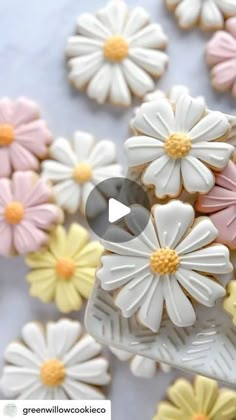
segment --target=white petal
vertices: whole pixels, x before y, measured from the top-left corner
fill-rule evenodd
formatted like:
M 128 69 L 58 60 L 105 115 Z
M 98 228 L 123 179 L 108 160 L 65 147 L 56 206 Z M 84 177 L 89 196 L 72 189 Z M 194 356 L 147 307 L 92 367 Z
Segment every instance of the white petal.
M 104 40 L 108 37 L 112 35 L 111 31 L 104 25 L 103 26 L 102 22 L 93 15 L 88 13 L 84 13 L 79 16 L 77 23 L 77 32 L 82 35 L 90 37 L 96 39 L 94 40 L 99 39 Z
M 89 133 L 77 130 L 74 134 L 73 143 L 74 148 L 76 156 L 78 161 L 87 161 L 88 158 L 96 142 L 94 136 Z
M 132 9 L 131 9 L 127 20 L 123 31 L 123 35 L 126 37 L 130 37 L 141 29 L 150 22 L 150 18 L 146 10 L 141 7 L 136 7 Z
M 177 7 L 175 13 L 177 17 L 179 23 L 182 28 L 190 28 L 195 24 L 196 24 L 199 18 L 202 5 L 202 1 L 200 0 L 195 0 L 194 3 L 190 0 L 183 0 Z
M 155 185 L 155 190 L 156 196 L 161 198 L 167 196 L 177 196 L 180 192 L 181 188 L 180 169 L 181 162 L 177 158 L 176 160 L 172 159 L 165 155 L 151 163 L 145 171 L 143 176 L 143 180 L 144 184 L 149 185 Z
M 98 103 L 104 103 L 108 96 L 110 87 L 111 86 L 112 72 L 112 65 L 108 63 L 105 63 L 93 77 L 88 86 L 87 92 L 89 97 L 93 99 L 97 100 Z
M 189 95 L 189 88 L 184 85 L 174 85 L 170 90 L 170 91 L 168 96 L 171 101 L 175 102 L 181 97 L 179 96 L 185 95 Z
M 233 146 L 228 144 L 224 142 L 198 142 L 195 144 L 193 144 L 192 148 L 189 154 L 191 156 L 193 156 L 208 164 L 212 167 L 222 169 L 226 166 L 229 160 L 231 155 L 235 150 Z
M 70 379 L 78 380 L 82 382 L 86 382 L 90 384 L 101 385 L 107 385 L 110 381 L 110 376 L 107 372 L 108 368 L 108 361 L 103 358 L 98 358 L 79 364 L 74 365 L 67 369 L 67 374 Z
M 187 254 L 181 256 L 181 264 L 180 262 L 181 267 L 186 269 L 197 270 L 206 273 L 216 273 L 222 274 L 230 272 L 232 270 L 232 266 L 229 260 L 229 252 L 227 247 L 223 245 L 218 245 L 218 244 Z
M 57 204 L 62 207 L 66 210 L 71 213 L 75 213 L 78 209 L 80 204 L 81 188 L 76 182 L 72 180 L 68 180 L 68 181 L 58 183 L 58 184 L 53 187 L 53 190 L 56 197 Z
M 177 279 L 184 288 L 195 300 L 204 305 L 208 307 L 214 307 L 215 303 L 218 298 L 222 298 L 226 293 L 225 289 L 215 281 L 212 280 L 207 277 L 200 274 L 194 271 L 187 270 L 180 268 L 175 274 Z
M 218 234 L 217 230 L 213 224 L 210 219 L 205 219 L 200 221 L 195 225 L 191 231 L 175 249 L 176 252 L 180 255 L 187 254 L 196 250 L 200 249 L 213 242 L 216 238 Z
M 227 17 L 230 16 L 235 16 L 236 12 L 236 4 L 234 0 L 218 0 L 217 2 L 218 6 L 224 13 Z
M 23 367 L 33 368 L 37 368 L 41 363 L 39 359 L 36 354 L 31 351 L 26 347 L 22 344 L 17 342 L 11 342 L 7 347 L 5 351 L 4 356 L 5 360 L 12 364 Z
M 45 359 L 48 355 L 48 350 L 46 347 L 45 337 L 41 325 L 34 322 L 25 325 L 22 330 L 22 336 L 24 341 L 33 352 L 35 352 L 40 359 L 41 360 Z
M 112 72 L 112 77 L 110 95 L 110 99 L 113 104 L 115 104 L 127 106 L 131 104 L 131 97 L 130 92 L 129 90 L 122 71 L 119 65 L 113 65 Z
M 215 29 L 219 29 L 223 27 L 224 23 L 224 19 L 222 14 L 217 6 L 215 1 L 211 0 L 205 0 L 202 5 L 201 18 L 201 24 L 204 28 Z
M 97 400 L 104 399 L 105 397 L 103 393 L 95 387 L 87 385 L 71 379 L 68 378 L 67 377 L 63 383 L 62 387 L 69 396 L 69 399 L 76 400 Z
M 189 132 L 190 139 L 194 142 L 200 142 L 204 141 L 204 142 L 216 140 L 226 135 L 230 129 L 230 125 L 226 116 L 219 112 L 211 112 L 200 120 L 198 124 L 196 124 L 194 128 Z
M 62 388 L 58 387 L 54 389 L 54 399 L 57 400 L 67 400 L 68 398 L 65 392 Z
M 25 390 L 34 386 L 38 382 L 39 369 L 26 368 L 11 366 L 5 366 L 3 370 L 3 374 L 1 380 L 1 386 L 5 393 L 8 394 L 18 396 L 16 395 Z
M 163 276 L 163 287 L 167 313 L 174 324 L 179 327 L 185 327 L 190 326 L 194 324 L 196 320 L 196 316 L 192 305 L 190 301 L 186 296 L 178 284 L 174 275 L 167 276 Z
M 156 275 L 146 296 L 145 300 L 140 309 L 138 314 L 139 318 L 143 325 L 155 332 L 159 330 L 162 318 L 163 310 L 164 297 L 163 296 L 163 286 L 162 282 Z
M 122 69 L 124 73 L 124 75 L 131 90 L 134 94 L 141 97 L 145 95 L 147 92 L 154 89 L 154 83 L 150 76 L 133 62 L 129 59 L 128 58 L 123 61 L 122 65 Z
M 114 165 L 109 165 L 104 167 L 98 168 L 93 170 L 93 178 L 95 185 L 107 179 L 117 177 L 122 177 L 123 175 L 123 168 L 118 164 L 112 164 Z M 117 194 L 117 190 L 118 189 L 114 188 L 112 196 Z M 111 185 L 110 186 L 113 190 L 113 185 Z
M 93 358 L 99 354 L 101 352 L 102 346 L 97 342 L 92 337 L 87 334 L 86 334 L 72 347 L 70 351 L 67 352 L 62 359 L 63 363 L 67 366 L 71 366 L 72 368 L 76 364 L 82 363 L 88 360 Z
M 85 54 L 89 54 L 103 48 L 103 42 L 99 40 L 93 39 L 87 37 L 79 36 L 73 36 L 68 39 L 66 50 L 66 53 L 68 57 L 74 57 Z
M 111 0 L 104 8 L 98 11 L 97 15 L 99 19 L 103 24 L 112 34 L 118 34 L 123 33 L 123 29 L 126 21 L 128 12 L 128 8 L 125 2 L 121 1 Z
M 179 201 L 172 201 L 165 205 L 159 205 L 154 208 L 154 216 L 160 242 L 162 248 L 166 247 L 174 249 L 180 241 L 188 229 L 192 225 L 194 218 L 194 211 L 191 205 L 183 203 Z
M 103 64 L 104 60 L 103 54 L 101 51 L 97 51 L 97 52 L 70 59 L 68 63 L 70 70 L 69 74 L 69 78 L 74 85 L 79 89 L 83 89 L 88 82 L 100 68 Z
M 152 219 L 150 216 L 150 211 L 143 207 L 135 204 L 132 208 L 132 217 L 127 216 L 125 219 L 126 224 L 130 231 L 134 236 L 138 235 L 140 239 L 148 250 L 153 251 L 160 247 L 155 230 Z M 144 224 L 143 226 L 143 222 L 145 222 Z M 145 228 L 143 227 L 145 224 Z
M 82 197 L 81 210 L 84 215 L 86 212 L 86 217 L 91 218 L 95 217 L 96 216 L 106 209 L 107 209 L 107 201 L 104 197 L 98 190 L 99 189 L 94 189 L 94 183 L 93 185 L 92 181 L 87 183 L 83 185 L 82 193 Z M 93 200 L 89 200 L 87 204 L 88 197 L 92 190 L 94 190 L 93 192 Z M 96 203 L 96 206 L 94 206 L 94 203 Z
M 157 48 L 161 48 L 167 45 L 168 39 L 164 33 L 161 26 L 158 24 L 153 23 L 146 26 L 133 35 L 129 40 L 129 44 L 131 48 L 136 47 L 140 47 L 152 49 Z
M 75 154 L 72 149 L 71 145 L 69 141 L 63 138 L 57 138 L 53 143 L 50 149 L 50 153 L 51 157 L 63 164 L 70 167 L 74 167 L 77 163 L 77 159 Z
M 73 175 L 73 171 L 72 167 L 67 166 L 58 162 L 51 160 L 47 160 L 42 162 L 42 176 L 46 179 L 50 181 L 63 181 L 61 180 L 71 179 Z
M 126 361 L 130 360 L 133 356 L 132 353 L 130 353 L 120 349 L 112 347 L 109 347 L 110 351 L 121 361 Z
M 19 396 L 19 400 L 46 400 L 51 399 L 50 396 L 50 390 L 48 389 L 39 382 L 35 383 L 37 384 L 31 386 L 26 390 Z
M 92 168 L 96 168 L 104 166 L 113 163 L 116 159 L 117 152 L 115 143 L 111 141 L 107 140 L 102 140 L 96 144 L 91 152 L 91 153 L 88 160 L 92 167 Z
M 126 156 L 128 160 L 128 165 L 132 167 L 133 166 L 141 165 L 149 162 L 160 157 L 164 155 L 164 145 L 161 141 L 151 137 L 143 136 L 136 136 L 130 138 L 126 141 L 124 146 L 125 148 Z
M 201 193 L 206 193 L 210 191 L 214 185 L 215 181 L 215 178 L 213 174 L 201 161 L 196 158 L 191 156 L 187 156 L 186 158 L 182 159 L 181 165 L 181 169 L 184 187 L 190 193 L 198 192 Z
M 145 48 L 131 48 L 130 51 L 129 57 L 139 66 L 152 75 L 156 77 L 160 77 L 165 71 L 168 61 L 168 57 L 165 53 L 161 51 L 157 51 Z M 152 88 L 153 89 L 154 88 L 154 84 Z
M 138 377 L 145 378 L 151 378 L 155 376 L 156 372 L 156 362 L 153 360 L 137 355 L 136 355 L 131 362 L 131 370 L 134 375 Z
M 63 319 L 55 323 L 51 322 L 47 324 L 47 341 L 50 354 L 50 357 L 55 358 L 60 358 L 66 354 L 66 353 L 73 345 L 80 336 L 81 334 L 82 328 L 79 322 L 70 321 L 70 320 Z
M 205 111 L 205 103 L 203 99 L 199 98 L 194 98 L 188 95 L 181 95 L 178 99 L 176 105 L 175 117 L 176 123 L 176 127 L 177 131 L 183 132 L 187 132 L 191 130 L 199 121 L 203 115 Z

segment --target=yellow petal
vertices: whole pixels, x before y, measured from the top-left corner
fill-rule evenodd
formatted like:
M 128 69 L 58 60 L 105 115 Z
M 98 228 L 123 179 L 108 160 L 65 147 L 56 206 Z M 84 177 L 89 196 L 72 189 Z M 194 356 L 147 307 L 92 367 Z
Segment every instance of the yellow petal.
M 218 394 L 218 386 L 217 382 L 209 378 L 208 378 L 201 376 L 197 376 L 195 380 L 195 389 L 198 412 L 204 414 L 209 414 L 212 408 L 216 401 Z
M 183 412 L 187 419 L 187 416 L 190 416 L 198 412 L 193 388 L 191 384 L 187 380 L 183 379 L 179 379 L 169 388 L 168 393 L 170 400 L 178 407 L 183 410 Z
M 154 420 L 187 420 L 187 418 L 185 416 L 186 413 L 180 409 L 177 408 L 171 405 L 170 403 L 166 402 L 161 402 L 158 406 L 158 411 L 156 415 L 153 419 Z
M 66 253 L 66 254 L 71 257 L 72 257 L 80 252 L 87 243 L 89 239 L 89 234 L 87 230 L 85 228 L 78 224 L 75 223 L 70 226 L 67 236 Z
M 215 420 L 231 420 L 236 419 L 236 394 L 234 391 L 228 390 L 220 390 L 219 393 L 218 398 L 214 406 L 209 414 L 210 419 Z
M 63 281 L 57 281 L 56 286 L 56 292 L 55 301 L 58 308 L 61 312 L 66 313 L 75 310 L 79 310 L 81 307 L 83 302 L 79 294 L 75 288 L 75 287 L 71 281 L 65 281 L 61 280 Z
M 33 282 L 40 282 L 44 280 L 50 280 L 54 282 L 55 282 L 56 279 L 55 274 L 55 270 L 51 268 L 47 269 L 43 269 L 36 269 L 29 272 L 27 276 L 27 280 L 32 283 Z
M 59 225 L 52 231 L 52 232 L 50 236 L 49 248 L 50 248 L 52 254 L 57 258 L 59 258 L 65 256 L 66 246 L 66 241 L 67 243 L 66 236 L 66 232 L 63 226 Z
M 41 250 L 43 251 L 39 252 L 28 254 L 26 258 L 25 259 L 26 264 L 30 267 L 33 268 L 49 268 L 55 265 L 55 257 L 47 250 Z
M 100 262 L 100 259 L 103 252 L 103 248 L 101 244 L 99 242 L 95 241 L 94 241 L 85 246 L 80 253 L 76 255 L 76 258 L 77 266 L 82 267 L 93 267 L 97 268 Z
M 53 300 L 54 300 L 55 292 L 55 281 L 51 278 L 47 278 L 40 281 L 33 282 L 31 285 L 30 290 L 30 295 L 36 297 L 37 297 L 43 301 L 43 302 L 47 303 Z
M 96 269 L 94 268 L 88 268 L 84 267 L 86 268 L 81 268 L 77 269 L 72 280 L 73 283 L 77 290 L 83 297 L 87 299 L 90 297 L 95 280 L 95 275 Z

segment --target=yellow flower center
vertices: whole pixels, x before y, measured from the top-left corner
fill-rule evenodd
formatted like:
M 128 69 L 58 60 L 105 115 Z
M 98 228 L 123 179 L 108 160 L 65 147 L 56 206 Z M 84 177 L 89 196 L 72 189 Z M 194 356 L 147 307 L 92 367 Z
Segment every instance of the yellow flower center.
M 166 140 L 165 145 L 165 150 L 168 156 L 174 159 L 182 158 L 186 157 L 191 149 L 192 145 L 190 138 L 184 133 L 174 133 Z
M 128 43 L 122 36 L 118 35 L 115 35 L 110 37 L 105 41 L 104 46 L 104 55 L 106 59 L 112 61 L 117 62 L 121 61 L 126 58 L 129 52 L 129 47 Z
M 0 146 L 7 146 L 11 145 L 11 144 L 14 140 L 14 130 L 12 126 L 8 124 L 0 124 Z
M 73 275 L 75 271 L 76 267 L 76 264 L 74 260 L 70 258 L 62 258 L 58 260 L 56 264 L 56 271 L 58 276 L 64 278 L 65 280 L 69 280 Z
M 87 182 L 91 180 L 92 176 L 92 170 L 91 165 L 86 162 L 81 162 L 75 167 L 74 172 L 74 178 L 77 182 L 82 184 Z
M 210 419 L 207 415 L 203 414 L 195 414 L 192 419 L 193 420 L 210 420 Z
M 10 202 L 6 207 L 4 213 L 5 218 L 8 223 L 14 225 L 20 223 L 24 216 L 24 210 L 23 205 L 19 202 Z
M 167 248 L 160 248 L 162 249 L 158 249 L 154 252 L 153 253 L 150 258 L 150 264 L 151 270 L 155 273 L 161 274 L 162 275 L 167 274 L 171 274 L 176 272 L 179 266 L 180 262 L 180 260 L 177 254 L 174 250 Z
M 65 378 L 66 374 L 65 368 L 63 363 L 60 360 L 56 359 L 52 359 L 43 363 L 41 367 L 40 373 L 40 377 L 43 384 L 49 387 L 55 387 L 61 385 Z

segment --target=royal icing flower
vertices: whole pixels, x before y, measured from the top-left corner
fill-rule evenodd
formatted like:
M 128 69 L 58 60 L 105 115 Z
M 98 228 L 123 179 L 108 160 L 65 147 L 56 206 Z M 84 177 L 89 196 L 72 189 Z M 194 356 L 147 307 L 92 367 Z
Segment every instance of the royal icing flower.
M 208 64 L 212 67 L 211 74 L 212 85 L 219 91 L 224 91 L 231 90 L 234 97 L 236 97 L 236 65 L 235 67 L 236 59 L 236 17 L 227 20 L 226 25 L 226 30 L 217 32 L 213 35 L 212 39 L 208 42 L 206 50 L 206 56 Z M 235 3 L 235 9 L 236 7 L 236 1 Z
M 68 63 L 70 68 L 69 79 L 77 89 L 82 90 L 86 88 L 88 96 L 101 103 L 108 100 L 112 103 L 127 106 L 131 104 L 131 94 L 142 97 L 149 91 L 153 90 L 155 86 L 153 79 L 161 76 L 165 71 L 168 59 L 167 55 L 161 50 L 166 47 L 167 39 L 160 25 L 151 22 L 149 15 L 143 8 L 137 7 L 130 11 L 123 0 L 112 0 L 102 9 L 98 11 L 95 15 L 86 13 L 81 15 L 77 22 L 77 34 L 69 38 L 67 48 Z
M 63 400 L 67 399 L 76 400 L 84 400 L 105 399 L 103 392 L 97 387 L 107 385 L 110 381 L 110 376 L 108 373 L 108 363 L 106 359 L 100 356 L 102 346 L 94 340 L 91 336 L 84 334 L 81 324 L 76 321 L 63 319 L 55 323 L 51 322 L 45 326 L 33 322 L 25 325 L 22 330 L 22 342 L 13 342 L 8 345 L 5 351 L 5 359 L 6 363 L 3 369 L 3 374 L 1 380 L 1 387 L 5 395 L 10 398 L 15 398 L 23 400 L 41 400 L 48 399 Z
M 224 309 L 231 315 L 233 319 L 233 322 L 236 326 L 236 280 L 234 280 L 230 282 L 227 289 L 228 293 L 224 300 Z
M 135 355 L 131 353 L 112 347 L 110 347 L 110 350 L 119 360 L 124 362 L 129 361 L 130 363 L 130 369 L 132 373 L 134 376 L 147 379 L 155 376 L 159 366 L 161 371 L 168 373 L 171 371 L 171 367 L 165 364 L 161 363 L 159 364 L 155 361 L 144 357 L 139 355 Z
M 104 140 L 97 142 L 93 136 L 85 132 L 80 131 L 76 131 L 71 142 L 63 138 L 60 138 L 54 141 L 50 149 L 51 160 L 44 161 L 42 165 L 42 176 L 53 183 L 53 189 L 58 205 L 70 213 L 75 213 L 78 209 L 85 215 L 85 207 L 87 217 L 94 217 L 102 211 L 107 208 L 107 202 L 104 194 L 97 191 L 96 205 L 86 209 L 87 198 L 96 185 L 105 180 L 111 178 L 122 177 L 122 167 L 117 163 L 116 150 L 116 146 L 112 141 Z
M 186 379 L 182 378 L 176 380 L 174 384 L 168 388 L 167 394 L 168 392 L 169 401 L 164 401 L 159 403 L 157 409 L 157 413 L 153 420 L 225 420 L 231 420 L 235 419 L 236 413 L 236 393 L 228 389 L 219 389 L 217 382 L 209 378 L 197 376 L 193 384 Z
M 216 227 L 219 233 L 217 239 L 231 248 L 236 248 L 236 165 L 231 160 L 226 168 L 221 173 L 217 175 L 215 185 L 209 193 L 205 195 L 200 195 L 196 204 L 196 209 L 201 212 L 209 214 L 212 221 Z
M 40 112 L 38 106 L 33 102 L 25 98 L 20 98 L 15 101 L 11 100 L 8 98 L 2 98 L 0 102 L 0 177 L 8 177 L 15 171 L 20 171 L 37 170 L 39 167 L 39 159 L 46 157 L 48 151 L 48 147 L 53 137 L 47 128 L 45 121 L 40 118 Z
M 52 191 L 45 180 L 39 178 L 37 174 L 29 171 L 24 172 L 15 172 L 11 180 L 4 178 L 0 178 L 0 234 L 1 238 L 0 245 L 0 255 L 7 256 L 17 253 L 20 254 L 37 251 L 40 247 L 48 241 L 48 231 L 56 224 L 63 220 L 63 216 L 61 211 L 58 207 L 51 203 L 52 199 Z
M 196 320 L 195 312 L 189 297 L 201 304 L 208 307 L 213 307 L 217 299 L 225 296 L 225 288 L 215 281 L 214 276 L 232 271 L 232 266 L 229 260 L 229 251 L 224 245 L 216 244 L 211 245 L 218 233 L 212 222 L 207 218 L 194 222 L 194 211 L 191 205 L 174 200 L 165 205 L 156 205 L 153 209 L 153 219 L 149 219 L 146 227 L 138 236 L 134 235 L 139 219 L 147 216 L 147 211 L 139 207 L 133 210 L 133 219 L 126 218 L 127 227 L 130 231 L 113 226 L 110 230 L 108 240 L 103 240 L 102 244 L 109 253 L 104 255 L 101 260 L 103 266 L 96 272 L 103 289 L 114 292 L 115 305 L 121 310 L 124 317 L 129 318 L 136 314 L 139 322 L 156 333 L 160 328 L 164 306 L 171 321 L 178 327 L 186 327 L 194 324 Z M 120 242 L 115 241 L 118 236 Z
M 215 141 L 226 138 L 230 129 L 230 125 L 226 116 L 219 112 L 206 111 L 205 102 L 200 98 L 193 98 L 187 95 L 181 95 L 178 100 L 174 109 L 167 99 L 145 103 L 140 108 L 134 120 L 134 126 L 139 135 L 129 138 L 125 143 L 125 149 L 129 167 L 139 167 L 143 174 L 143 184 L 148 185 L 154 185 L 156 196 L 160 198 L 167 196 L 178 196 L 183 186 L 188 193 L 200 192 L 206 194 L 214 185 L 216 179 L 212 170 L 223 170 L 227 164 L 234 150 L 233 146 L 222 141 Z
M 225 18 L 232 16 L 236 16 L 236 5 L 235 0 L 170 0 L 166 0 L 167 7 L 172 11 L 174 11 L 177 20 L 180 27 L 184 29 L 190 29 L 197 25 L 201 27 L 201 29 L 206 30 L 213 30 L 220 29 L 224 27 L 224 22 Z
M 92 289 L 95 278 L 95 272 L 99 262 L 103 249 L 99 242 L 89 242 L 89 234 L 87 230 L 78 224 L 72 224 L 67 232 L 62 226 L 58 226 L 52 233 L 48 245 L 42 250 L 38 252 L 30 254 L 26 257 L 26 262 L 32 269 L 27 278 L 31 285 L 30 290 L 31 295 L 37 297 L 46 303 L 54 300 L 58 308 L 62 312 L 69 312 L 73 310 L 79 310 L 83 302 L 83 298 L 88 299 Z

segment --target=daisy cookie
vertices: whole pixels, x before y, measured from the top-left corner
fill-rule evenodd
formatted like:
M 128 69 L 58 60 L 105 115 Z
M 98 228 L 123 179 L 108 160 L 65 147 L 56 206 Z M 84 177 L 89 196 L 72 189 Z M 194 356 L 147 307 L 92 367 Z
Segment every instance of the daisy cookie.
M 225 19 L 232 16 L 236 16 L 236 4 L 235 0 L 169 0 L 165 0 L 167 6 L 169 10 L 174 11 L 177 20 L 179 25 L 183 29 L 190 29 L 196 26 L 200 26 L 202 30 L 208 30 L 212 31 L 223 28 Z
M 225 244 L 232 248 L 236 248 L 236 165 L 231 160 L 227 167 L 221 173 L 217 175 L 215 185 L 208 194 L 199 196 L 198 200 L 196 204 L 196 208 L 199 212 L 209 214 L 211 219 L 218 231 L 218 241 Z
M 176 380 L 174 384 L 169 387 L 167 391 L 169 401 L 164 401 L 159 403 L 157 409 L 157 413 L 152 420 L 177 420 L 181 419 L 186 420 L 234 420 L 236 415 L 236 394 L 234 391 L 227 389 L 219 389 L 217 382 L 209 378 L 198 376 L 195 379 L 193 384 L 186 379 L 182 378 Z
M 15 171 L 19 171 L 38 170 L 39 166 L 39 159 L 46 158 L 48 151 L 48 147 L 53 137 L 47 128 L 45 121 L 40 118 L 40 111 L 37 105 L 33 102 L 25 98 L 20 98 L 14 101 L 4 97 L 0 102 L 0 177 L 9 177 Z
M 150 17 L 144 9 L 140 7 L 129 10 L 124 0 L 112 0 L 102 9 L 98 11 L 95 15 L 87 13 L 81 15 L 77 22 L 76 35 L 69 38 L 66 50 L 69 67 L 69 79 L 76 88 L 80 90 L 86 89 L 88 96 L 100 103 L 107 101 L 117 105 L 127 106 L 131 104 L 131 94 L 142 97 L 148 92 L 153 90 L 155 86 L 153 79 L 162 76 L 165 71 L 168 60 L 167 56 L 162 50 L 167 46 L 167 39 L 160 25 L 151 22 Z
M 139 135 L 129 138 L 125 143 L 125 150 L 129 167 L 141 171 L 144 185 L 154 185 L 157 198 L 163 198 L 167 196 L 174 197 L 178 196 L 183 188 L 189 193 L 207 193 L 215 185 L 215 178 L 213 170 L 221 171 L 225 168 L 234 150 L 233 146 L 223 141 L 229 134 L 231 127 L 227 118 L 224 114 L 207 110 L 203 98 L 193 98 L 188 95 L 180 95 L 174 107 L 167 98 L 156 101 L 145 103 L 140 107 L 134 120 L 134 126 Z
M 103 289 L 113 293 L 115 305 L 119 308 L 126 319 L 136 315 L 139 322 L 154 332 L 159 331 L 164 311 L 176 326 L 183 327 L 194 325 L 196 318 L 195 310 L 191 301 L 209 307 L 213 307 L 217 299 L 224 297 L 226 292 L 224 287 L 219 284 L 216 280 L 217 275 L 231 273 L 233 269 L 229 259 L 229 252 L 228 248 L 220 244 L 213 243 L 219 233 L 209 218 L 194 219 L 195 216 L 193 206 L 175 200 L 163 205 L 157 205 L 153 207 L 153 217 L 149 218 L 146 228 L 138 236 L 134 235 L 136 223 L 140 216 L 145 217 L 147 210 L 140 207 L 133 211 L 133 220 L 126 218 L 127 228 L 122 229 L 114 226 L 110 229 L 109 240 L 103 240 L 102 244 L 107 252 L 101 259 L 102 267 L 98 270 L 97 275 Z M 119 235 L 119 243 L 115 242 L 115 235 Z
M 236 326 L 236 280 L 234 280 L 230 282 L 228 286 L 228 293 L 224 300 L 224 308 L 232 317 L 232 321 Z
M 79 210 L 84 214 L 86 205 L 87 199 L 94 186 L 107 179 L 123 176 L 122 166 L 117 163 L 116 150 L 116 146 L 112 141 L 104 140 L 97 142 L 91 134 L 80 131 L 76 131 L 71 142 L 63 138 L 59 138 L 54 141 L 50 149 L 51 160 L 47 160 L 42 163 L 42 176 L 52 183 L 57 204 L 70 213 L 74 213 Z M 87 217 L 94 217 L 101 212 L 108 206 L 105 197 L 102 193 L 97 193 L 96 206 L 86 210 Z
M 45 303 L 54 301 L 61 312 L 69 312 L 73 310 L 79 310 L 83 302 L 83 298 L 88 299 L 92 289 L 95 278 L 95 272 L 100 260 L 103 249 L 99 242 L 89 241 L 89 235 L 87 230 L 78 224 L 72 224 L 67 233 L 64 227 L 59 226 L 51 233 L 48 245 L 40 251 L 28 255 L 26 259 L 26 264 L 33 270 L 26 276 L 31 285 L 30 290 L 31 295 L 37 297 Z
M 11 180 L 4 178 L 0 178 L 0 232 L 1 236 L 0 247 L 0 255 L 9 256 L 12 254 L 24 254 L 36 251 L 44 244 L 48 241 L 48 232 L 54 225 L 63 221 L 63 215 L 60 209 L 56 205 L 52 204 L 52 191 L 46 181 L 40 178 L 33 172 L 28 171 L 24 172 L 15 172 Z
M 110 376 L 108 372 L 108 361 L 100 355 L 102 346 L 94 340 L 91 336 L 84 334 L 81 324 L 76 321 L 63 319 L 57 322 L 50 322 L 45 326 L 35 323 L 29 323 L 24 326 L 22 330 L 22 342 L 13 342 L 8 345 L 5 351 L 5 359 L 6 363 L 3 369 L 3 374 L 1 380 L 1 387 L 5 395 L 10 398 L 25 400 L 64 400 L 68 399 L 75 400 L 91 400 L 104 399 L 105 395 L 98 387 L 106 385 L 110 382 Z

